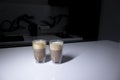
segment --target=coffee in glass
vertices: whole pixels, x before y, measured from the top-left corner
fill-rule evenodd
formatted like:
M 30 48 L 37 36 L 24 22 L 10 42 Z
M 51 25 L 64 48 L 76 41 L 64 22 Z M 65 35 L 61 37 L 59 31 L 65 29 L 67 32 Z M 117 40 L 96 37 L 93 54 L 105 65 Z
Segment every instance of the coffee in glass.
M 45 52 L 46 48 L 46 40 L 41 40 L 43 39 L 39 40 L 34 40 L 32 41 L 32 45 L 34 53 L 34 57 L 37 62 L 44 62 L 45 61 L 46 51 Z
M 63 42 L 62 40 L 51 40 L 49 43 L 50 47 L 49 45 L 50 50 L 51 60 L 55 63 L 60 63 L 62 58 L 62 54 Z

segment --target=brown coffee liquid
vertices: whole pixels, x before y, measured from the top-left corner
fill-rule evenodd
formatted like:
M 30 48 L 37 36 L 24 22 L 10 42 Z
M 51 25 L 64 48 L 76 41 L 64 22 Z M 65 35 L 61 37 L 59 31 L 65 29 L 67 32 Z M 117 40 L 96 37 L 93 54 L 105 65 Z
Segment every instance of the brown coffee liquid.
M 50 50 L 51 58 L 53 62 L 58 63 L 60 62 L 62 53 L 62 50 Z
M 45 56 L 45 49 L 34 49 L 34 55 L 35 59 L 39 62 L 42 62 L 44 60 Z

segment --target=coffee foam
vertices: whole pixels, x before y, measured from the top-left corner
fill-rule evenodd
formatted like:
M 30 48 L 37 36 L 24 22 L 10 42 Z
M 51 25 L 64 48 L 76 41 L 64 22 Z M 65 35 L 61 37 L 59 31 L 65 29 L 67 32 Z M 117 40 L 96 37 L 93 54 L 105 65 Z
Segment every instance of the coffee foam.
M 46 41 L 42 40 L 36 40 L 32 42 L 32 45 L 34 49 L 44 49 L 46 46 Z
M 62 48 L 63 43 L 61 42 L 51 42 L 50 45 L 50 49 L 53 50 L 61 50 Z

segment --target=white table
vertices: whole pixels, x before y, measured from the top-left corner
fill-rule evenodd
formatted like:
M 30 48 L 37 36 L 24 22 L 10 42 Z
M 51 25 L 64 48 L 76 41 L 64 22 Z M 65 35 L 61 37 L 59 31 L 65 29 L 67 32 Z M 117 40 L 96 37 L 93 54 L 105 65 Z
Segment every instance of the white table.
M 33 55 L 33 51 L 31 45 L 30 47 L 26 47 L 8 48 L 0 49 L 0 80 L 120 80 L 120 56 L 118 43 L 116 42 L 109 41 L 105 40 L 106 41 L 101 41 L 85 42 L 73 43 L 65 44 L 64 46 L 63 55 L 66 56 L 70 56 L 73 58 L 69 60 L 64 62 L 61 64 L 55 64 L 50 61 L 48 61 L 44 63 L 36 63 L 34 58 Z M 47 53 L 49 53 L 49 50 L 47 45 Z

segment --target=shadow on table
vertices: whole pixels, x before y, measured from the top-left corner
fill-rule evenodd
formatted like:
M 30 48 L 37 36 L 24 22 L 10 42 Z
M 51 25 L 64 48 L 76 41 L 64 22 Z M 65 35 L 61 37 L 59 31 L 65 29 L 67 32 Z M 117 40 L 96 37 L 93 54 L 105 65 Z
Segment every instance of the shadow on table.
M 63 55 L 61 63 L 65 63 L 68 62 L 74 58 L 73 56 L 67 55 Z M 46 55 L 46 59 L 45 62 L 47 62 L 51 60 L 51 59 L 50 55 Z
M 51 60 L 51 59 L 50 55 L 46 55 L 45 63 L 46 62 L 47 62 Z
M 63 55 L 61 63 L 65 63 L 70 61 L 75 57 L 68 55 Z

